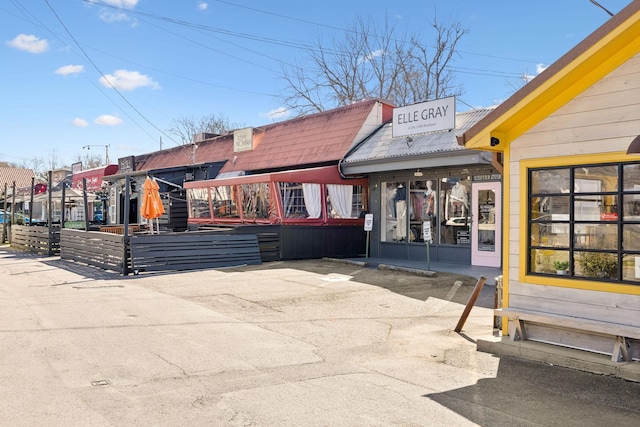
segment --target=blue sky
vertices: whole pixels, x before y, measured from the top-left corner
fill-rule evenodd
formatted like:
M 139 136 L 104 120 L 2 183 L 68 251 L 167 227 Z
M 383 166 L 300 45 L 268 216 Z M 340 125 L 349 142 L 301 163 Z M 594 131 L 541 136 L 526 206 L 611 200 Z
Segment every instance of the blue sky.
M 59 165 L 70 165 L 76 156 L 85 154 L 84 145 L 103 155 L 107 144 L 112 164 L 119 157 L 159 150 L 161 137 L 165 148 L 176 145 L 169 130 L 176 119 L 221 114 L 239 126 L 257 126 L 286 118 L 276 97 L 284 88 L 278 77 L 282 65 L 304 57 L 303 45 L 313 43 L 319 33 L 326 37 L 338 36 L 359 16 L 381 21 L 388 16 L 399 30 L 427 35 L 435 12 L 441 21 L 458 21 L 469 31 L 458 44 L 459 55 L 454 62 L 456 83 L 462 85 L 464 94 L 458 98 L 457 111 L 498 104 L 522 85 L 522 76 L 538 74 L 610 18 L 608 14 L 587 0 L 539 0 L 535 2 L 512 0 L 408 0 L 393 2 L 374 0 L 325 0 L 317 2 L 230 0 L 4 0 L 0 5 L 0 161 L 25 163 L 38 156 L 48 162 L 55 156 Z M 631 0 L 599 0 L 600 4 L 615 14 Z M 119 92 L 101 82 L 105 75 L 117 85 Z

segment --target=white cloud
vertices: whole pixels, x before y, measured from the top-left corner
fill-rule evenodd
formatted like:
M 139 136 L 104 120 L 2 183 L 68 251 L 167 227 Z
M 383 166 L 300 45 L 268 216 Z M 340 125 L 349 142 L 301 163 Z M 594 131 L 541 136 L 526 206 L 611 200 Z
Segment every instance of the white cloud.
M 541 63 L 537 64 L 536 65 L 536 74 L 532 74 L 526 73 L 523 74 L 522 79 L 525 83 L 527 83 L 532 80 L 538 75 L 547 69 L 548 67 Z
M 373 60 L 374 58 L 382 56 L 385 53 L 383 49 L 378 49 L 378 50 L 371 52 L 363 57 L 362 63 L 363 62 L 368 62 Z
M 132 91 L 140 87 L 149 87 L 155 90 L 160 88 L 159 84 L 149 77 L 136 71 L 122 70 L 117 70 L 112 74 L 108 74 L 100 78 L 100 83 L 106 87 L 114 87 L 120 90 L 128 91 Z
M 79 118 L 75 118 L 72 123 L 73 123 L 74 126 L 79 127 L 86 127 L 88 126 L 88 122 L 86 120 Z
M 536 65 L 536 70 L 537 74 L 539 74 L 541 73 L 549 67 L 541 63 L 540 63 Z
M 84 66 L 82 65 L 67 65 L 59 68 L 53 73 L 65 76 L 66 76 L 74 74 L 78 74 L 84 71 Z
M 102 115 L 97 118 L 96 118 L 94 122 L 99 125 L 110 126 L 115 126 L 123 122 L 121 118 L 111 115 Z
M 205 2 L 199 2 L 198 5 L 198 9 L 202 11 L 206 10 L 208 8 L 208 4 Z
M 120 12 L 114 12 L 106 10 L 103 10 L 99 16 L 102 21 L 109 23 L 121 22 L 125 22 L 133 19 L 128 15 L 124 13 Z
M 36 54 L 45 52 L 48 48 L 48 43 L 46 39 L 40 39 L 34 35 L 20 34 L 13 39 L 13 40 L 6 42 L 7 45 L 15 48 L 21 50 Z
M 99 17 L 103 22 L 111 23 L 126 22 L 131 21 L 131 25 L 135 27 L 138 23 L 137 19 L 133 18 L 124 11 L 134 9 L 138 2 L 138 0 L 103 0 L 99 3 L 94 1 L 89 1 L 94 4 L 110 6 L 113 8 L 106 7 L 102 7 L 100 11 Z M 116 9 L 122 9 L 119 11 Z
M 132 9 L 137 5 L 138 1 L 139 0 L 102 0 L 102 3 L 112 6 L 120 8 L 128 9 Z
M 290 116 L 291 112 L 287 109 L 283 107 L 279 107 L 279 108 L 272 110 L 267 113 L 261 113 L 260 116 L 269 118 L 270 119 L 277 120 L 285 118 Z

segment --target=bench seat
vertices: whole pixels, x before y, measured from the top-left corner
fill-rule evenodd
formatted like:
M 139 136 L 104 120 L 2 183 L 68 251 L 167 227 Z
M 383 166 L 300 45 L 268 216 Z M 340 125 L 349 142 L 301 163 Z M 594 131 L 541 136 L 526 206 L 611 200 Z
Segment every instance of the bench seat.
M 612 361 L 630 361 L 629 346 L 628 339 L 640 339 L 640 327 L 638 327 L 611 322 L 579 318 L 571 316 L 520 309 L 508 308 L 494 309 L 495 315 L 505 317 L 513 321 L 513 330 L 509 330 L 510 340 L 527 340 L 526 326 L 525 322 L 529 322 L 580 331 L 585 331 L 602 335 L 615 337 L 614 345 L 612 353 Z

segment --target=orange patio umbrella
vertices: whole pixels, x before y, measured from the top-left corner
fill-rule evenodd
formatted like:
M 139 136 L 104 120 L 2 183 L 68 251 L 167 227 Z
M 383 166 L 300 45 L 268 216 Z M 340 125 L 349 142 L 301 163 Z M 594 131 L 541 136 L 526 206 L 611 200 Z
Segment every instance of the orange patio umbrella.
M 153 219 L 159 218 L 165 211 L 160 197 L 158 184 L 154 179 L 147 177 L 143 185 L 144 195 L 142 203 L 142 211 L 141 213 L 143 217 L 150 220 L 151 226 L 151 231 L 153 234 Z

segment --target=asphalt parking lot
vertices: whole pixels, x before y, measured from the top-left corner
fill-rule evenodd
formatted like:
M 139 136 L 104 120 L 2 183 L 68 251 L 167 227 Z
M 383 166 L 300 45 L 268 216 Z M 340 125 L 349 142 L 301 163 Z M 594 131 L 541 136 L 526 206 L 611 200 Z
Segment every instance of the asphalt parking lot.
M 637 425 L 640 414 L 640 385 L 613 378 L 478 352 L 474 342 L 494 336 L 492 311 L 481 304 L 473 308 L 461 334 L 453 332 L 477 279 L 447 272 L 430 277 L 325 261 L 301 261 L 165 274 L 152 273 L 125 277 L 50 257 L 39 257 L 0 248 L 0 337 L 1 425 L 175 426 L 179 425 L 328 426 L 566 426 Z

